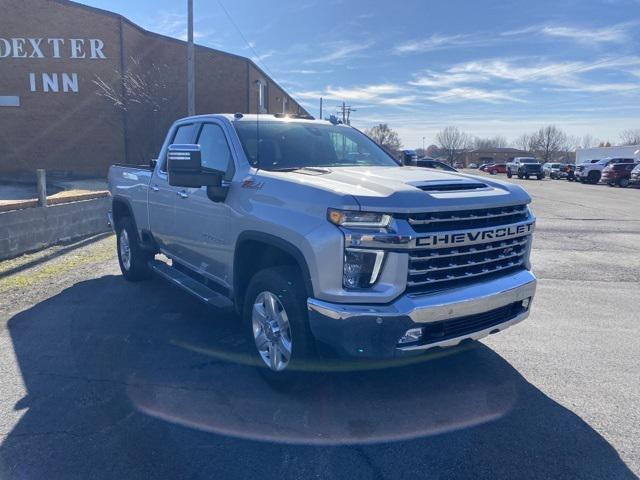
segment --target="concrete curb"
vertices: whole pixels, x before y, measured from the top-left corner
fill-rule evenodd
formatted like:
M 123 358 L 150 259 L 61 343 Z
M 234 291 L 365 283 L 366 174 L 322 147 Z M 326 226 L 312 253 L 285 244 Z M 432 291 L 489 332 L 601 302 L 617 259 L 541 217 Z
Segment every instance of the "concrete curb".
M 48 205 L 55 205 L 99 198 L 110 196 L 108 191 L 95 191 L 97 192 L 81 193 L 76 195 L 62 196 L 58 197 L 54 196 L 46 198 Z M 17 200 L 10 203 L 0 203 L 0 212 L 11 211 L 37 207 L 38 203 L 37 199 L 31 199 L 29 200 Z
M 59 243 L 108 231 L 107 218 L 107 213 L 110 208 L 111 202 L 109 197 L 103 197 L 55 205 L 0 212 L 0 260 L 14 257 Z

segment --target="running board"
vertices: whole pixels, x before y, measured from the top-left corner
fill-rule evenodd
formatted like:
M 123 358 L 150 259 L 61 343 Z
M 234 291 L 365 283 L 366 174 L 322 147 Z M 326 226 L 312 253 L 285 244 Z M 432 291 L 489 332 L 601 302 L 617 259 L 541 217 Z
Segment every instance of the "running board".
M 206 286 L 182 272 L 176 269 L 164 262 L 157 260 L 150 260 L 148 264 L 149 268 L 154 272 L 190 293 L 203 302 L 214 307 L 224 309 L 233 307 L 233 303 L 230 299 Z

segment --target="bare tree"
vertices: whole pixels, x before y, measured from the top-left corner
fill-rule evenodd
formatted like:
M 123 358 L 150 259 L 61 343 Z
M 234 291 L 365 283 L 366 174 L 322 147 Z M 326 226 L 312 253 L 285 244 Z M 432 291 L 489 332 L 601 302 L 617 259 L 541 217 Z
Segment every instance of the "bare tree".
M 520 149 L 526 151 L 533 151 L 534 147 L 535 140 L 535 136 L 530 134 L 525 133 L 516 138 L 514 142 L 515 146 Z
M 591 134 L 588 133 L 583 135 L 579 145 L 583 148 L 591 148 L 597 146 L 599 142 L 600 141 Z
M 640 145 L 640 129 L 626 129 L 620 134 L 621 144 L 624 145 Z
M 448 162 L 452 164 L 456 160 L 462 156 L 472 145 L 472 138 L 467 133 L 460 131 L 457 127 L 449 126 L 438 132 L 436 136 L 436 142 L 443 151 L 447 158 Z
M 506 138 L 502 136 L 496 136 L 491 138 L 485 138 L 475 137 L 473 140 L 473 145 L 475 149 L 484 149 L 505 148 L 508 143 Z
M 370 129 L 365 130 L 365 134 L 386 150 L 392 155 L 397 157 L 402 146 L 397 132 L 390 128 L 387 123 L 374 126 Z
M 131 131 L 126 134 L 136 136 L 135 149 L 135 161 L 145 163 L 157 153 L 169 126 L 181 113 L 171 98 L 171 90 L 165 79 L 170 77 L 168 66 L 152 64 L 145 66 L 140 59 L 132 57 L 128 68 L 122 73 L 116 71 L 113 79 L 106 80 L 100 76 L 96 76 L 93 82 L 97 87 L 97 95 L 103 98 L 119 110 L 123 111 L 128 117 L 128 123 Z
M 553 125 L 540 128 L 534 135 L 533 145 L 536 152 L 541 156 L 543 161 L 546 162 L 553 160 L 566 146 L 567 142 L 567 135 L 560 129 Z

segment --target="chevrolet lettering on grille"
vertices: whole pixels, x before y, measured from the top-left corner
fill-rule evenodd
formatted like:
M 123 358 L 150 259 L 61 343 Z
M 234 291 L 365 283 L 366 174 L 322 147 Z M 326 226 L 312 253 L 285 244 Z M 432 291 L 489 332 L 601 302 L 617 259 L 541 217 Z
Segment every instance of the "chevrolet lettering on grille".
M 417 246 L 443 247 L 457 245 L 464 245 L 478 243 L 493 240 L 503 240 L 532 233 L 535 222 L 507 226 L 495 228 L 472 230 L 473 231 L 437 233 L 423 237 L 417 238 Z

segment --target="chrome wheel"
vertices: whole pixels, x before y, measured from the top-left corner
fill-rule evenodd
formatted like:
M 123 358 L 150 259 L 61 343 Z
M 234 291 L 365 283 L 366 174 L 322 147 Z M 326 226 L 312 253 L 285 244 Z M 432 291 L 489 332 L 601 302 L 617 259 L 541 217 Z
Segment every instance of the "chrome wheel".
M 256 296 L 252 312 L 252 329 L 257 350 L 264 363 L 273 371 L 283 371 L 288 365 L 291 357 L 292 345 L 291 329 L 286 311 L 277 296 L 271 292 L 265 291 Z
M 123 266 L 127 271 L 131 269 L 131 249 L 128 235 L 127 231 L 124 227 L 120 232 L 119 241 L 119 248 L 121 261 Z

